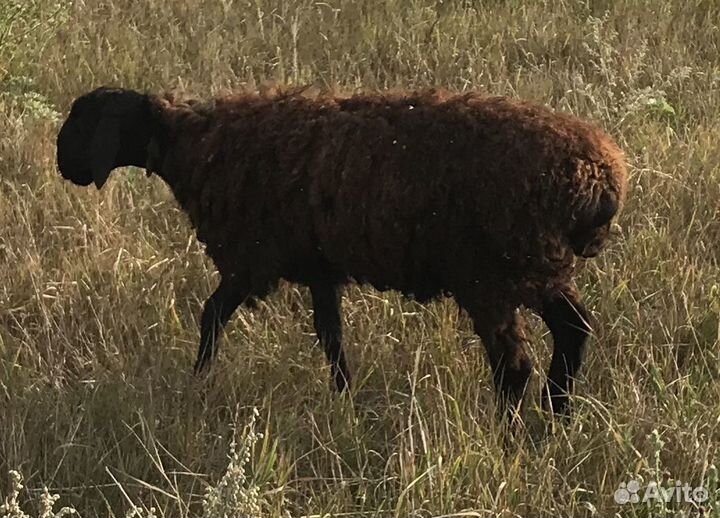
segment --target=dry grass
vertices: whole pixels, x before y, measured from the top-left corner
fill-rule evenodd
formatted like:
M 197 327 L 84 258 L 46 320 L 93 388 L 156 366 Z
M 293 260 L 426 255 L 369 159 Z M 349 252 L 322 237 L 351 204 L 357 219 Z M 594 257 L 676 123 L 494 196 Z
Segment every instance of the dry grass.
M 464 512 L 469 516 L 672 516 L 684 513 L 720 516 L 714 505 L 617 505 L 612 498 L 620 483 L 634 479 L 705 486 L 717 498 L 720 442 L 720 347 L 720 208 L 720 5 L 711 0 L 461 1 L 379 0 L 77 0 L 56 5 L 48 0 L 2 0 L 0 18 L 0 473 L 19 468 L 29 488 L 47 487 L 84 516 L 123 516 L 131 503 L 167 517 L 200 515 L 208 486 L 222 487 L 233 422 L 244 423 L 258 407 L 258 429 L 264 431 L 242 472 L 264 516 L 432 516 Z M 492 388 L 486 362 L 468 323 L 450 300 L 422 306 L 395 295 L 352 286 L 343 300 L 348 353 L 358 381 L 350 397 L 337 398 L 331 393 L 323 355 L 314 344 L 307 292 L 287 285 L 254 311 L 240 310 L 223 342 L 220 358 L 209 380 L 195 380 L 190 371 L 198 337 L 197 318 L 201 303 L 218 280 L 165 187 L 134 170 L 116 173 L 102 193 L 61 182 L 54 167 L 56 122 L 74 97 L 104 82 L 155 91 L 176 88 L 202 94 L 267 80 L 353 89 L 434 85 L 507 94 L 534 99 L 597 121 L 618 139 L 632 163 L 631 198 L 622 217 L 623 236 L 597 260 L 585 265 L 580 284 L 599 323 L 575 401 L 577 413 L 569 427 L 553 426 L 536 410 L 540 382 L 533 384 L 526 429 L 505 452 L 494 415 Z M 545 329 L 535 322 L 538 381 L 548 363 Z M 40 489 L 20 494 L 25 509 L 44 510 Z M 3 480 L 1 495 L 13 489 Z

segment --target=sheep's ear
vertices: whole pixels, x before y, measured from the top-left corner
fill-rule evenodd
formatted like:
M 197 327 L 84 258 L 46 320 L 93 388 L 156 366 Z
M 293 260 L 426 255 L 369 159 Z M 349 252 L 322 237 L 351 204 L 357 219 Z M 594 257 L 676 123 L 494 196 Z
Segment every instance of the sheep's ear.
M 93 180 L 98 190 L 105 184 L 111 172 L 116 166 L 116 160 L 120 145 L 119 138 L 119 121 L 112 117 L 102 117 L 98 124 L 93 137 L 90 143 L 90 164 Z
M 160 169 L 161 163 L 161 150 L 157 137 L 152 137 L 148 145 L 146 151 L 147 155 L 146 166 L 146 174 L 149 178 L 153 173 L 157 173 Z

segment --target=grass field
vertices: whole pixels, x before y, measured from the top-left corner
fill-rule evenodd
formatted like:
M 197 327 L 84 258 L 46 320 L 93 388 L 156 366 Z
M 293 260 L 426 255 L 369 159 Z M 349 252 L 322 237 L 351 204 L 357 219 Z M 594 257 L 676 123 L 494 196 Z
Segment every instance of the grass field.
M 12 493 L 8 470 L 21 471 L 26 484 L 17 501 L 29 514 L 42 514 L 44 486 L 83 516 L 123 516 L 136 505 L 138 514 L 171 517 L 255 514 L 265 516 L 720 516 L 720 344 L 720 4 L 712 0 L 546 0 L 542 1 L 300 0 L 1 0 L 0 17 L 0 496 Z M 218 279 L 166 187 L 136 170 L 116 172 L 102 192 L 70 186 L 55 171 L 55 135 L 73 97 L 106 83 L 154 91 L 174 89 L 205 96 L 225 89 L 269 82 L 314 85 L 346 90 L 435 85 L 529 98 L 595 121 L 615 137 L 631 163 L 631 195 L 619 222 L 623 232 L 599 258 L 582 265 L 579 284 L 598 323 L 574 401 L 577 412 L 569 426 L 553 423 L 537 409 L 540 389 L 549 360 L 549 337 L 538 319 L 533 318 L 535 371 L 524 428 L 506 449 L 494 412 L 492 382 L 484 354 L 466 318 L 449 299 L 422 306 L 397 295 L 354 286 L 343 297 L 346 348 L 357 380 L 351 395 L 339 399 L 329 388 L 329 370 L 314 338 L 308 292 L 287 284 L 253 311 L 239 311 L 223 341 L 219 360 L 208 380 L 191 376 L 200 307 Z M 709 499 L 704 503 L 651 500 L 622 506 L 613 500 L 616 489 L 632 480 L 673 489 L 677 481 L 707 490 Z M 234 426 L 238 443 L 229 462 Z

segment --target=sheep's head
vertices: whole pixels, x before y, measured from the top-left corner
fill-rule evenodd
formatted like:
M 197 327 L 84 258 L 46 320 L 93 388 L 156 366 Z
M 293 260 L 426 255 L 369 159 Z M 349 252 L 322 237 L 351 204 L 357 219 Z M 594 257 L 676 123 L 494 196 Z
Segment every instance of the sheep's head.
M 57 159 L 58 167 L 63 177 L 78 185 L 86 186 L 94 182 L 98 190 L 102 187 L 113 169 L 123 166 L 133 165 L 139 167 L 146 167 L 147 157 L 147 147 L 150 139 L 152 122 L 149 97 L 131 90 L 101 87 L 78 98 L 74 102 L 70 112 L 57 137 Z

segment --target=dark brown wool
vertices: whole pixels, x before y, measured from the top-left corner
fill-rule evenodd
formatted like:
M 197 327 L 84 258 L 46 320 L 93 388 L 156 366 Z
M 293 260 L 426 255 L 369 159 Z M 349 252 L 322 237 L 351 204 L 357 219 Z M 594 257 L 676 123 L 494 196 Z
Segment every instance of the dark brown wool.
M 549 391 L 563 398 L 581 361 L 582 346 L 589 331 L 588 317 L 572 284 L 574 257 L 596 255 L 609 234 L 610 222 L 626 196 L 627 177 L 623 155 L 608 135 L 585 121 L 535 105 L 506 98 L 428 91 L 411 93 L 305 97 L 301 94 L 237 94 L 203 102 L 178 100 L 170 96 L 142 96 L 147 107 L 140 117 L 149 133 L 138 161 L 116 159 L 112 167 L 134 163 L 160 175 L 169 185 L 226 282 L 245 300 L 264 297 L 282 278 L 310 286 L 338 287 L 352 279 L 381 289 L 394 289 L 423 300 L 450 293 L 470 315 L 488 350 L 499 389 L 506 396 L 520 399 L 531 367 L 525 350 L 524 319 L 515 309 L 523 305 L 542 314 L 556 339 Z M 337 334 L 336 354 L 327 353 L 335 366 L 340 349 L 338 329 L 328 331 L 315 322 L 322 343 L 324 331 Z M 63 161 L 60 136 L 57 156 L 64 176 Z M 323 297 L 313 292 L 316 307 Z
M 308 99 L 301 96 L 269 97 L 248 94 L 217 99 L 211 104 L 187 104 L 160 97 L 152 100 L 167 133 L 168 144 L 158 169 L 185 210 L 220 271 L 244 279 L 254 295 L 263 297 L 282 277 L 303 283 L 317 265 L 382 289 L 396 289 L 424 300 L 446 291 L 473 300 L 478 292 L 494 306 L 498 297 L 514 307 L 522 304 L 536 309 L 543 293 L 567 286 L 571 280 L 573 257 L 571 238 L 584 211 L 597 205 L 603 192 L 612 192 L 621 201 L 625 194 L 626 176 L 622 153 L 603 132 L 578 119 L 507 98 L 466 95 L 449 96 L 432 92 L 408 95 Z

